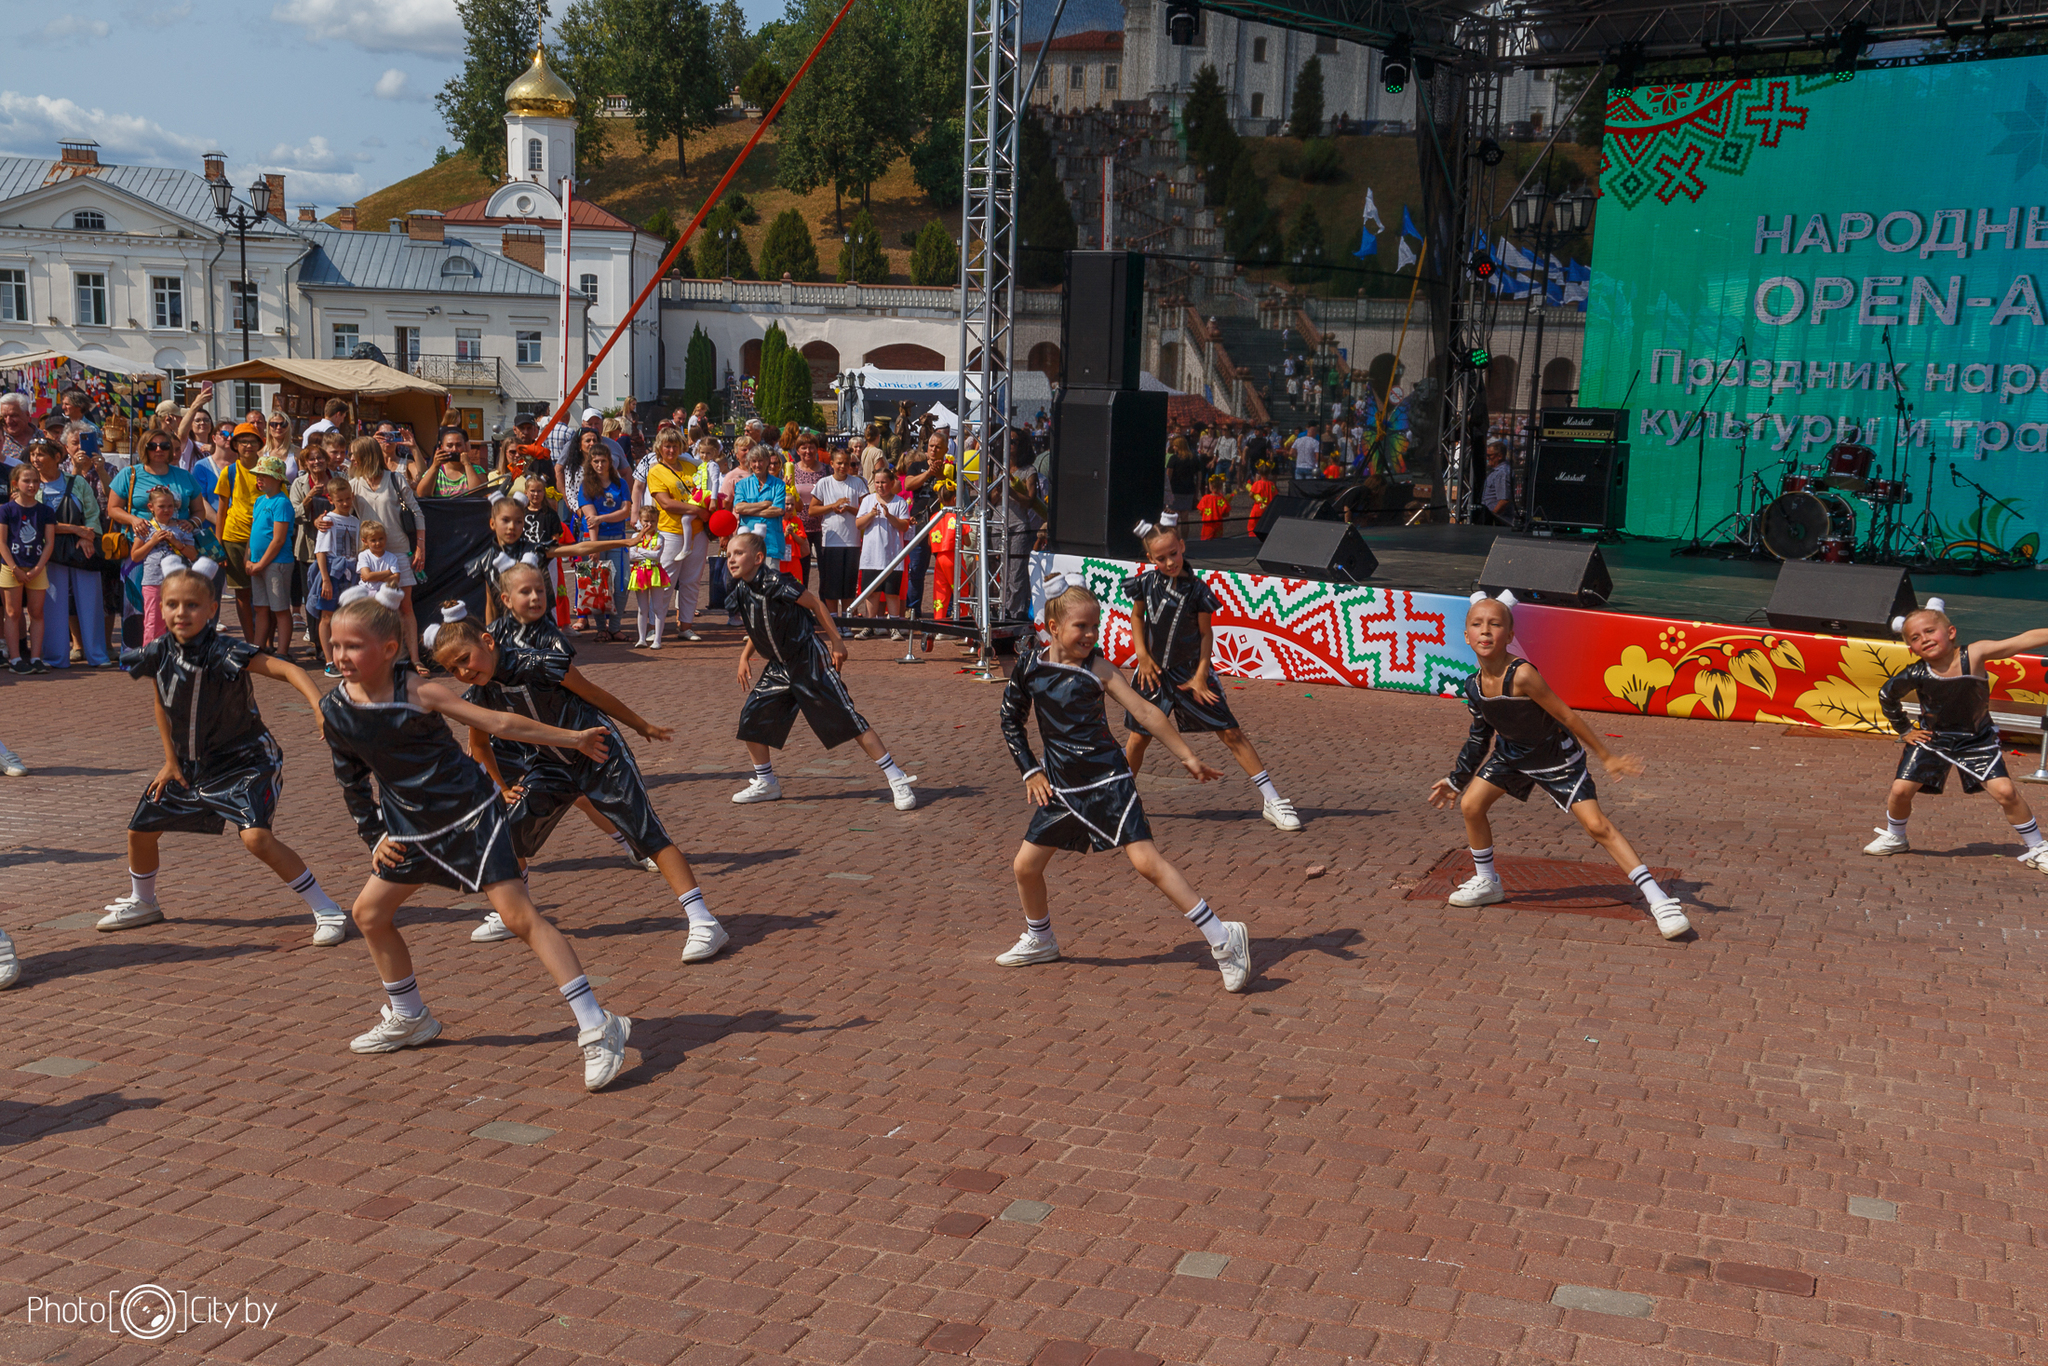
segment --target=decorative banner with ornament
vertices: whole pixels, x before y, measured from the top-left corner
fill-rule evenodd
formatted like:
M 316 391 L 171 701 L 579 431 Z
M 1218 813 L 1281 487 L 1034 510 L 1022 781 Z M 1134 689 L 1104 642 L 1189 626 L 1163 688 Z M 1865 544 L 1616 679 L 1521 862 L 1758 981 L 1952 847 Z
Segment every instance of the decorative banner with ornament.
M 1530 658 L 1556 693 L 1577 710 L 1889 731 L 1877 703 L 1882 683 L 1913 659 L 1900 643 L 1525 604 L 1515 607 L 1515 651 Z M 1214 671 L 1229 677 L 1370 688 L 1443 696 L 1455 695 L 1478 664 L 1462 638 L 1468 599 L 1392 588 L 1212 571 L 1203 576 L 1224 608 L 1213 617 Z M 1121 587 L 1139 568 L 1130 562 L 1043 553 L 1033 558 L 1034 583 L 1055 570 L 1086 585 L 1105 606 L 1100 648 L 1121 668 L 1132 663 L 1130 604 Z M 2042 658 L 1991 661 L 1993 705 L 2001 713 L 2039 713 L 2048 699 Z M 1034 614 L 1042 622 L 1043 592 L 1034 591 Z

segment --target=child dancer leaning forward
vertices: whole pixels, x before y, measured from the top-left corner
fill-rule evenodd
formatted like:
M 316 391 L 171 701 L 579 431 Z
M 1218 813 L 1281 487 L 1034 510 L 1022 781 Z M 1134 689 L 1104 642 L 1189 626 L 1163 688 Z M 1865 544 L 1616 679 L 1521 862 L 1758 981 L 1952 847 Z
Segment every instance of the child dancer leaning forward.
M 602 1009 L 572 946 L 533 905 L 521 878 L 499 793 L 483 770 L 463 752 L 447 725 L 452 722 L 535 745 L 557 746 L 602 761 L 611 737 L 603 726 L 570 732 L 507 713 L 487 711 L 458 699 L 445 685 L 421 679 L 401 662 L 399 592 L 358 585 L 335 615 L 330 637 L 343 680 L 319 705 L 346 804 L 372 854 L 373 871 L 354 905 L 353 916 L 366 941 L 388 999 L 378 1024 L 349 1044 L 356 1053 L 384 1053 L 428 1043 L 442 1031 L 418 989 L 409 949 L 396 925 L 396 913 L 419 884 L 483 893 L 513 932 L 531 947 L 574 1012 L 587 1090 L 601 1090 L 622 1070 L 631 1020 Z
M 1907 826 L 1915 793 L 1941 794 L 1952 766 L 1966 795 L 1984 791 L 1996 801 L 2026 847 L 2018 860 L 2039 871 L 2048 871 L 2048 847 L 2029 808 L 2007 773 L 1998 730 L 1990 715 L 1990 680 L 1980 671 L 1987 660 L 2006 658 L 2048 646 L 2048 630 L 2038 629 L 2005 640 L 1975 642 L 1959 649 L 1956 629 L 1936 597 L 1926 606 L 1892 623 L 1917 659 L 1887 680 L 1880 690 L 1880 707 L 1905 744 L 1888 796 L 1885 827 L 1863 850 L 1868 855 L 1890 855 L 1908 851 Z M 1908 720 L 1902 698 L 1916 692 L 1922 710 L 1917 724 Z
M 557 633 L 558 648 L 538 648 L 501 637 L 474 624 L 460 602 L 444 606 L 444 623 L 432 629 L 428 644 L 437 662 L 469 687 L 463 700 L 492 711 L 520 714 L 572 732 L 601 727 L 611 736 L 606 757 L 596 764 L 575 751 L 545 745 L 532 750 L 516 786 L 509 787 L 513 848 L 523 867 L 538 854 L 557 824 L 572 806 L 588 804 L 607 817 L 635 860 L 653 860 L 680 903 L 690 923 L 682 962 L 711 959 L 728 941 L 728 934 L 709 912 L 695 873 L 654 812 L 632 753 L 610 720 L 615 717 L 649 740 L 668 741 L 673 731 L 652 725 L 573 666 L 573 646 Z M 470 752 L 489 770 L 498 767 L 487 732 L 471 729 Z M 521 564 L 503 575 L 506 586 L 517 589 L 540 577 L 540 571 Z
M 1056 852 L 1124 849 L 1132 865 L 1202 932 L 1228 992 L 1242 992 L 1252 974 L 1247 926 L 1220 920 L 1155 846 L 1136 790 L 1135 776 L 1108 726 L 1107 703 L 1113 699 L 1175 755 L 1198 782 L 1212 781 L 1221 775 L 1194 755 L 1163 712 L 1146 700 L 1096 650 L 1100 621 L 1100 604 L 1086 588 L 1053 574 L 1044 581 L 1049 648 L 1020 658 L 1000 702 L 1003 736 L 1024 778 L 1027 798 L 1037 807 L 1012 865 L 1027 923 L 1023 937 L 995 960 L 1006 967 L 1047 962 L 1061 957 L 1047 902 L 1045 870 Z M 1031 752 L 1024 721 L 1035 708 L 1044 755 L 1042 763 Z
M 273 835 L 271 826 L 282 790 L 283 755 L 259 714 L 250 677 L 261 676 L 289 684 L 317 711 L 322 696 L 304 671 L 249 644 L 220 635 L 215 624 L 214 561 L 202 558 L 190 565 L 167 556 L 157 599 L 167 630 L 129 659 L 130 676 L 154 683 L 154 716 L 164 749 L 164 763 L 138 803 L 127 830 L 130 893 L 108 905 L 96 928 L 113 932 L 164 920 L 156 892 L 160 835 L 166 831 L 218 836 L 227 821 L 235 823 L 244 846 L 305 900 L 314 917 L 314 946 L 334 946 L 344 939 L 347 919 L 297 854 Z
M 1154 572 L 1137 574 L 1122 585 L 1132 605 L 1132 638 L 1135 654 L 1131 682 L 1138 694 L 1168 716 L 1179 733 L 1214 732 L 1252 780 L 1262 797 L 1262 817 L 1281 831 L 1301 831 L 1302 823 L 1292 804 L 1277 791 L 1264 764 L 1214 684 L 1210 666 L 1213 649 L 1213 614 L 1221 606 L 1206 582 L 1186 565 L 1184 540 L 1174 513 L 1163 513 L 1158 524 L 1140 522 L 1136 528 Z M 1150 738 L 1134 718 L 1127 716 L 1126 758 L 1133 773 L 1140 771 Z
M 1640 759 L 1608 751 L 1594 732 L 1551 690 L 1528 660 L 1507 653 L 1513 638 L 1512 595 L 1504 592 L 1498 600 L 1475 592 L 1465 623 L 1465 639 L 1479 660 L 1479 670 L 1465 682 L 1465 699 L 1472 715 L 1471 729 L 1450 777 L 1436 780 L 1428 801 L 1440 810 L 1456 803 L 1465 822 L 1476 874 L 1448 897 L 1452 906 L 1482 906 L 1506 899 L 1495 866 L 1489 810 L 1504 794 L 1524 802 L 1536 785 L 1578 820 L 1589 836 L 1613 857 L 1645 897 L 1659 933 L 1668 940 L 1691 929 L 1680 902 L 1659 887 L 1645 864 L 1600 809 L 1586 762 L 1589 750 L 1614 776 L 1636 776 L 1643 770 Z
M 882 772 L 898 812 L 916 808 L 915 777 L 902 770 L 856 709 L 839 673 L 847 654 L 842 638 L 818 595 L 766 562 L 764 540 L 755 532 L 739 532 L 727 540 L 727 609 L 740 613 L 747 635 L 736 669 L 740 686 L 747 691 L 736 732 L 753 761 L 753 780 L 730 800 L 740 804 L 778 800 L 782 789 L 773 772 L 771 750 L 783 747 L 800 710 L 820 743 L 828 750 L 854 739 Z M 751 676 L 751 661 L 756 652 L 766 661 L 758 682 Z

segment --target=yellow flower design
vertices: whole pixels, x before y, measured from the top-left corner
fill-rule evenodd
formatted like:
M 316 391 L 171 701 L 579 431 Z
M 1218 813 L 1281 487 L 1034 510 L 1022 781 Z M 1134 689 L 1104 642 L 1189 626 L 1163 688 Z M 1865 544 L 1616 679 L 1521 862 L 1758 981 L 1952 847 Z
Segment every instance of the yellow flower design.
M 1769 655 L 1754 645 L 1733 654 L 1730 664 L 1730 669 L 1737 681 L 1760 691 L 1768 696 L 1775 695 L 1778 680 L 1776 670 Z
M 1725 671 L 1702 667 L 1695 675 L 1693 681 L 1694 690 L 1716 718 L 1726 720 L 1735 713 L 1737 694 L 1737 682 L 1733 675 Z
M 1630 645 L 1623 650 L 1619 662 L 1605 671 L 1603 678 L 1610 694 L 1622 699 L 1639 712 L 1647 712 L 1650 699 L 1658 689 L 1669 686 L 1676 675 L 1670 662 L 1662 659 L 1652 660 L 1640 646 Z
M 1687 651 L 1686 634 L 1683 628 L 1669 627 L 1659 632 L 1658 643 L 1660 649 L 1674 655 L 1682 655 Z
M 1793 642 L 1784 639 L 1767 636 L 1763 642 L 1768 649 L 1770 659 L 1779 666 L 1794 672 L 1804 672 L 1805 667 L 1802 654 Z

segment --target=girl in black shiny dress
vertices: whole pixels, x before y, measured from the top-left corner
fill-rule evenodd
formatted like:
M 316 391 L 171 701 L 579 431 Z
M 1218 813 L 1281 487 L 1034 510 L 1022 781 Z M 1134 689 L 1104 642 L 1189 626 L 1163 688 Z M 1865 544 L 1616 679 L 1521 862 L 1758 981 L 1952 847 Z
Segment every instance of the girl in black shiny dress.
M 351 1041 L 355 1053 L 380 1053 L 425 1044 L 442 1030 L 420 996 L 409 950 L 395 923 L 398 909 L 422 883 L 484 894 L 512 931 L 532 948 L 575 1013 L 587 1090 L 600 1090 L 621 1071 L 631 1020 L 602 1009 L 572 946 L 534 906 L 522 882 L 499 791 L 449 731 L 449 721 L 536 745 L 557 746 L 602 761 L 611 737 L 603 726 L 573 732 L 465 703 L 444 685 L 419 678 L 402 665 L 397 593 L 357 588 L 333 616 L 331 655 L 345 680 L 320 703 L 323 727 L 351 815 L 372 851 L 373 873 L 355 903 L 352 916 L 365 937 L 389 1001 L 377 1026 Z
M 995 961 L 1008 967 L 1048 962 L 1061 956 L 1047 905 L 1045 869 L 1059 849 L 1087 852 L 1122 848 L 1137 872 L 1154 884 L 1203 934 L 1230 993 L 1244 990 L 1251 972 L 1248 932 L 1242 922 L 1222 922 L 1153 843 L 1125 754 L 1108 727 L 1107 704 L 1113 699 L 1178 758 L 1196 781 L 1213 781 L 1221 775 L 1194 755 L 1168 718 L 1136 692 L 1096 650 L 1100 621 L 1100 603 L 1086 588 L 1055 575 L 1046 580 L 1046 620 L 1051 646 L 1022 656 L 1003 693 L 1001 709 L 1003 736 L 1025 781 L 1026 796 L 1037 807 L 1012 866 L 1028 924 L 1023 937 Z M 1032 752 L 1024 723 L 1035 708 L 1044 755 L 1042 762 Z

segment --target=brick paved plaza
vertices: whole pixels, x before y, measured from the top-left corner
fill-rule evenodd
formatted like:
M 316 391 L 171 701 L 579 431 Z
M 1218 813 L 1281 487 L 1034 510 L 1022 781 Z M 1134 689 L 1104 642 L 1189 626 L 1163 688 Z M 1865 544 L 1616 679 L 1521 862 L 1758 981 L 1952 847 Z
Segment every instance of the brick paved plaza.
M 346 1051 L 383 999 L 362 942 L 313 950 L 304 908 L 232 839 L 166 838 L 160 926 L 102 936 L 89 923 L 125 887 L 124 821 L 160 757 L 144 685 L 107 673 L 4 683 L 5 738 L 37 771 L 0 784 L 0 912 L 27 970 L 0 1002 L 0 1361 L 51 1362 L 843 1363 L 990 1362 L 1067 1366 L 1732 1361 L 1784 1366 L 2043 1360 L 2048 1082 L 2042 1079 L 2042 893 L 1988 799 L 1923 799 L 1907 858 L 1861 857 L 1896 751 L 1873 738 L 1786 737 L 1779 728 L 1595 717 L 1650 763 L 1643 779 L 1602 784 L 1610 813 L 1687 901 L 1698 938 L 1664 944 L 1642 917 L 1553 909 L 1458 910 L 1406 896 L 1463 833 L 1422 799 L 1465 733 L 1463 709 L 1434 699 L 1261 683 L 1228 694 L 1309 828 L 1274 833 L 1240 772 L 1207 789 L 1154 769 L 1143 785 L 1158 840 L 1223 914 L 1250 922 L 1258 974 L 1249 995 L 1226 996 L 1197 934 L 1113 855 L 1056 862 L 1052 887 L 1066 962 L 1010 971 L 991 962 L 1021 928 L 1007 867 L 1026 815 L 994 721 L 998 686 L 955 673 L 951 649 L 899 668 L 886 641 L 855 644 L 848 683 L 929 804 L 900 816 L 853 747 L 826 756 L 803 730 L 779 766 L 790 801 L 736 808 L 734 638 L 638 657 L 594 646 L 588 672 L 679 737 L 635 749 L 734 946 L 711 964 L 679 965 L 682 915 L 661 887 L 572 814 L 532 879 L 613 1007 L 634 1017 L 631 1070 L 606 1094 L 584 1094 L 568 1010 L 521 944 L 471 945 L 480 900 L 431 890 L 409 912 L 420 980 L 447 1032 L 427 1050 L 369 1059 Z M 367 868 L 307 710 L 286 688 L 256 683 L 290 774 L 278 829 L 345 904 Z M 200 1301 L 164 1344 L 49 1321 L 149 1282 Z M 1586 884 L 1626 884 L 1542 798 L 1497 817 L 1503 854 L 1587 861 Z

